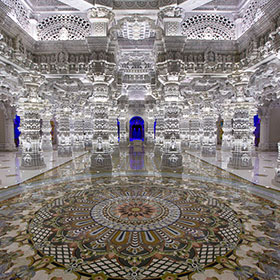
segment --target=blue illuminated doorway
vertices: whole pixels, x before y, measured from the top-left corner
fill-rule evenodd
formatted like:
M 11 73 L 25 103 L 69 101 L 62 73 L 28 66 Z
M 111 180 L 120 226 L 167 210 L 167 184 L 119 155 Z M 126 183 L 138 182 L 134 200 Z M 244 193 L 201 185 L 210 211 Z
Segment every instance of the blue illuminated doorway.
M 130 141 L 139 140 L 145 141 L 144 140 L 144 121 L 141 117 L 137 116 L 134 116 L 130 121 Z

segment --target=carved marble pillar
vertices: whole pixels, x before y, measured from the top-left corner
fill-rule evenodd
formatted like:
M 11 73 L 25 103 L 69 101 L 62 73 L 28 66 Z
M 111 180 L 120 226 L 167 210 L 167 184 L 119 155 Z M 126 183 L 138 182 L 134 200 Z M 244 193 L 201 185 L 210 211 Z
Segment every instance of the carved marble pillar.
M 43 134 L 42 135 L 42 150 L 45 151 L 52 151 L 53 149 L 52 145 L 51 126 L 50 122 L 52 118 L 52 114 L 50 109 L 51 109 L 49 104 L 47 103 L 45 103 L 45 107 L 44 112 L 42 115 L 42 129 L 41 129 Z
M 201 128 L 201 122 L 199 105 L 197 104 L 193 104 L 192 112 L 191 112 L 189 124 L 189 149 L 192 151 L 196 151 L 200 150 L 201 142 L 200 143 L 201 133 L 200 134 Z
M 10 114 L 9 114 L 7 119 L 6 117 L 5 128 L 5 148 L 4 146 L 5 151 L 16 151 L 16 148 L 14 140 L 14 114 Z
M 232 147 L 232 130 L 233 130 L 232 126 L 233 108 L 232 108 L 230 100 L 227 100 L 224 102 L 223 109 L 222 117 L 223 121 L 223 126 L 222 145 L 222 150 L 226 151 L 230 151 Z
M 100 84 L 94 84 L 93 95 L 90 99 L 93 109 L 93 142 L 96 143 L 97 139 L 101 137 L 104 141 L 108 142 L 109 138 L 108 127 L 109 129 L 109 119 L 108 88 L 108 84 L 104 83 L 104 84 L 100 83 Z
M 118 144 L 118 119 L 117 104 L 113 102 L 110 104 L 109 115 L 109 121 L 108 125 L 109 137 L 109 142 L 112 148 L 116 147 Z
M 57 147 L 58 152 L 58 156 L 65 157 L 71 157 L 72 155 L 72 145 L 70 129 L 70 121 L 71 111 L 69 103 L 69 98 L 65 95 L 61 100 L 63 105 L 57 111 L 58 131 L 58 149 Z
M 0 103 L 1 116 L 2 115 L 0 126 L 1 125 L 0 149 L 2 151 L 15 151 L 16 149 L 15 143 L 14 140 L 14 124 L 15 108 L 11 106 L 11 105 L 4 101 Z
M 163 104 L 159 102 L 157 105 L 156 110 L 157 108 L 156 119 L 156 127 L 155 142 L 155 146 L 154 153 L 156 156 L 160 155 L 163 149 L 164 141 L 164 133 L 165 129 L 164 118 L 164 109 Z
M 168 83 L 164 85 L 165 103 L 165 123 L 164 136 L 166 144 L 170 139 L 173 134 L 176 138 L 176 142 L 180 142 L 180 127 L 179 123 L 180 114 L 180 110 L 178 102 L 179 94 L 179 85 L 176 83 Z
M 84 145 L 86 150 L 90 150 L 92 149 L 93 131 L 93 123 L 92 110 L 90 105 L 87 105 L 84 109 L 84 120 L 83 124 L 84 136 Z
M 109 144 L 109 105 L 108 100 L 109 88 L 109 84 L 105 82 L 95 82 L 93 86 L 93 94 L 90 101 L 93 107 L 93 151 L 91 157 L 91 164 L 90 169 L 94 171 L 100 170 L 105 171 L 112 170 L 112 165 L 111 150 Z
M 81 107 L 77 107 L 78 111 L 73 114 L 73 151 L 78 152 L 84 151 L 85 147 L 84 140 L 84 132 L 83 115 L 81 111 L 82 109 Z
M 164 85 L 165 109 L 165 119 L 164 142 L 164 152 L 161 159 L 161 170 L 174 170 L 181 171 L 182 169 L 181 139 L 180 136 L 180 120 L 181 109 L 179 103 L 179 82 L 169 82 Z
M 126 127 L 126 113 L 124 109 L 120 114 L 118 120 L 119 118 L 120 128 L 120 139 L 119 141 L 120 145 L 126 145 L 128 142 L 128 135 Z
M 163 138 L 165 128 L 164 119 L 164 106 L 163 101 L 162 103 L 158 103 L 156 107 L 157 110 L 156 115 L 156 130 L 155 139 L 156 143 L 163 142 L 162 138 Z
M 227 167 L 238 169 L 253 169 L 252 162 L 253 133 L 254 128 L 253 123 L 253 117 L 256 111 L 256 104 L 251 98 L 247 98 L 245 94 L 248 82 L 247 75 L 239 75 L 234 76 L 235 84 L 235 93 L 236 95 L 232 103 L 233 108 L 233 146 L 230 159 Z
M 154 128 L 155 118 L 154 113 L 152 109 L 148 110 L 147 127 L 147 135 L 146 140 L 148 145 L 153 145 L 154 143 Z
M 104 7 L 98 7 L 98 6 L 92 8 L 88 10 L 88 18 L 91 24 L 91 36 L 98 37 L 107 37 L 107 33 L 111 23 L 114 17 L 114 13 L 109 9 Z
M 201 118 L 202 126 L 202 135 L 201 152 L 203 156 L 215 156 L 216 154 L 216 141 L 217 137 L 216 133 L 217 129 L 216 126 L 216 122 L 217 116 L 214 111 L 211 104 L 211 100 L 207 97 L 204 101 L 204 106 L 202 109 L 202 120 Z
M 188 147 L 189 141 L 189 108 L 184 108 L 182 114 L 182 118 L 180 120 L 180 126 L 181 142 L 181 146 L 182 150 L 187 149 Z
M 40 130 L 41 129 L 40 124 L 41 114 L 44 107 L 44 103 L 38 93 L 39 87 L 42 82 L 43 82 L 43 78 L 39 75 L 34 73 L 22 74 L 25 90 L 24 97 L 19 98 L 19 104 L 20 110 L 23 114 L 21 120 L 21 127 L 20 125 L 21 134 L 22 152 L 21 169 L 39 169 L 45 167 L 44 158 L 42 152 L 42 146 Z
M 181 27 L 182 18 L 183 14 L 183 8 L 172 5 L 165 8 L 158 14 L 159 20 L 162 23 L 165 33 L 166 36 L 181 36 L 182 32 Z

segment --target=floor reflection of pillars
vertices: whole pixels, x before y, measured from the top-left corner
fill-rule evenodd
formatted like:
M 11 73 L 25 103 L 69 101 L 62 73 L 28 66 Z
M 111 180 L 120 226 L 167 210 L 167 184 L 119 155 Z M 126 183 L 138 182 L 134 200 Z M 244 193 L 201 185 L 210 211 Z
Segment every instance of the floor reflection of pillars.
M 113 166 L 114 164 L 113 172 L 118 171 L 123 174 L 127 172 L 147 172 L 152 174 L 155 172 L 159 172 L 159 165 L 156 165 L 155 162 L 154 153 L 152 148 L 144 146 L 140 149 L 139 147 L 135 149 L 136 148 L 132 146 L 128 148 L 120 147 L 118 154 L 112 156 L 113 160 Z
M 145 168 L 145 155 L 144 148 L 142 145 L 141 147 L 135 146 L 131 146 L 129 149 L 129 161 L 130 169 L 135 170 L 144 170 Z

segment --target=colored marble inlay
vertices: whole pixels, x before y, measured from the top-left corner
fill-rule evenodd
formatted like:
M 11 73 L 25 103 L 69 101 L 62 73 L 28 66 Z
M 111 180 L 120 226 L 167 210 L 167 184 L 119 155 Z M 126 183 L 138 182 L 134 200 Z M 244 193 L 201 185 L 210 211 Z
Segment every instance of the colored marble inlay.
M 158 174 L 147 175 L 147 172 L 138 172 L 137 175 L 103 174 L 96 175 L 88 172 L 89 154 L 82 157 L 18 186 L 1 191 L 0 214 L 0 278 L 12 280 L 20 279 L 77 280 L 107 280 L 111 279 L 128 280 L 241 280 L 245 279 L 268 280 L 279 279 L 279 228 L 280 224 L 279 195 L 276 191 L 257 186 L 188 155 L 185 156 L 184 174 Z M 152 157 L 145 155 L 147 166 L 151 170 Z M 11 198 L 4 200 L 5 195 L 13 191 L 17 194 Z M 122 166 L 129 163 L 126 158 L 122 163 L 116 162 Z
M 56 199 L 39 210 L 31 221 L 28 230 L 32 235 L 31 240 L 35 247 L 39 248 L 40 254 L 53 258 L 58 263 L 62 265 L 75 259 L 80 259 L 81 265 L 75 269 L 77 272 L 90 274 L 104 271 L 107 277 L 115 279 L 123 276 L 122 272 L 136 267 L 142 271 L 143 279 L 149 279 L 153 276 L 161 277 L 168 271 L 178 274 L 183 274 L 194 270 L 193 266 L 189 264 L 189 260 L 195 260 L 199 266 L 203 267 L 215 262 L 217 257 L 224 256 L 234 249 L 241 241 L 242 225 L 235 212 L 220 201 L 209 196 L 206 192 L 177 189 L 159 185 L 149 186 L 138 185 L 132 186 L 125 186 L 101 187 L 98 192 L 94 190 L 80 191 Z M 165 269 L 159 269 L 157 263 L 165 258 Z M 106 269 L 108 265 L 114 267 L 111 271 Z

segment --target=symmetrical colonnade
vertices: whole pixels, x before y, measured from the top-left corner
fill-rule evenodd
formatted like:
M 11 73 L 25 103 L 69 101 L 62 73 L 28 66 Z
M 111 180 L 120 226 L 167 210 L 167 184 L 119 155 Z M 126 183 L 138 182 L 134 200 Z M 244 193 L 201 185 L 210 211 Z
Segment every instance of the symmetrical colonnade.
M 259 113 L 261 124 L 260 150 L 277 149 L 277 142 L 271 143 L 269 134 L 272 130 L 270 113 L 279 108 L 280 86 L 280 22 L 277 22 L 272 31 L 258 38 L 259 42 L 249 43 L 241 50 L 235 48 L 237 42 L 228 42 L 228 50 L 220 51 L 221 43 L 211 41 L 211 48 L 205 46 L 206 42 L 197 40 L 186 45 L 184 37 L 179 34 L 181 15 L 174 5 L 161 10 L 156 21 L 145 16 L 133 15 L 121 19 L 117 24 L 113 24 L 114 13 L 105 7 L 95 7 L 89 14 L 91 28 L 95 33 L 88 37 L 86 41 L 88 51 L 81 53 L 71 51 L 67 41 L 53 53 L 49 51 L 35 51 L 31 55 L 27 48 L 11 45 L 9 40 L 15 40 L 7 32 L 1 37 L 0 48 L 1 107 L 5 121 L 5 133 L 1 140 L 1 150 L 14 150 L 13 141 L 12 122 L 16 113 L 21 119 L 20 150 L 22 154 L 21 168 L 43 168 L 45 164 L 42 152 L 57 149 L 59 156 L 72 156 L 73 151 L 92 150 L 92 168 L 104 165 L 110 168 L 110 154 L 121 146 L 129 145 L 129 120 L 136 115 L 145 121 L 145 144 L 154 147 L 155 154 L 161 157 L 162 168 L 182 168 L 182 150 L 200 150 L 203 156 L 215 156 L 217 148 L 217 122 L 223 122 L 223 131 L 221 149 L 232 152 L 227 166 L 239 169 L 251 169 L 254 146 L 254 116 Z M 51 122 L 55 125 L 57 139 L 50 134 Z M 54 44 L 45 42 L 40 46 L 45 50 Z M 140 26 L 151 29 L 142 34 Z M 78 43 L 74 43 L 78 49 L 82 47 Z M 172 44 L 176 38 L 176 44 Z

